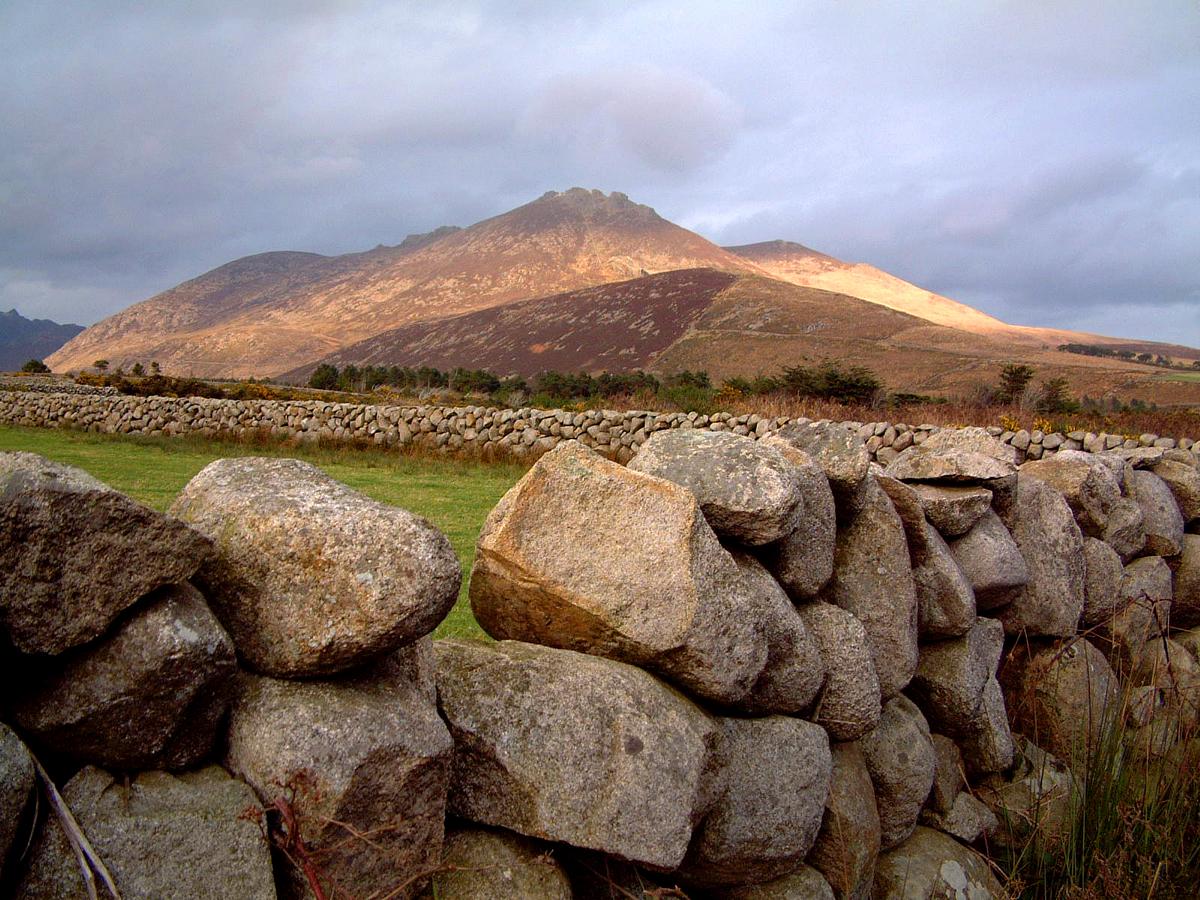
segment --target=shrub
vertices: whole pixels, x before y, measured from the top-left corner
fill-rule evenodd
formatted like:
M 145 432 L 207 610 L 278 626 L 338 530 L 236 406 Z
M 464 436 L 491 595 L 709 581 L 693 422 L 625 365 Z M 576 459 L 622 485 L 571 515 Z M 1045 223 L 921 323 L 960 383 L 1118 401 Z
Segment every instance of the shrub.
M 31 359 L 23 364 L 21 371 L 25 373 L 36 374 L 43 374 L 50 373 L 51 369 L 42 361 L 37 359 Z

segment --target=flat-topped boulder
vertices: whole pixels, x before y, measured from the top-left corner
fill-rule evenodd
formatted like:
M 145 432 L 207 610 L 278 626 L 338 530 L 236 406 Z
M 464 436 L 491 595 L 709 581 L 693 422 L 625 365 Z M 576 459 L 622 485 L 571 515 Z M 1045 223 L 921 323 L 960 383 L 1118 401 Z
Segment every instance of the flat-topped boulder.
M 18 651 L 31 654 L 58 654 L 99 637 L 124 610 L 155 588 L 188 579 L 212 552 L 211 541 L 179 520 L 160 514 L 122 494 L 82 470 L 51 461 L 32 453 L 0 452 L 0 628 Z
M 863 439 L 843 424 L 823 421 L 791 424 L 776 431 L 775 437 L 808 454 L 823 470 L 837 499 L 839 507 L 848 510 L 856 506 L 858 491 L 867 479 L 871 460 Z
M 307 677 L 333 673 L 369 662 L 432 631 L 457 601 L 462 570 L 447 538 L 422 516 L 372 500 L 333 479 L 316 467 L 299 460 L 249 457 L 213 461 L 189 482 L 170 510 L 212 539 L 217 552 L 196 574 L 196 582 L 234 641 L 243 663 L 258 672 L 277 677 Z
M 233 643 L 195 588 L 187 584 L 162 587 L 122 619 L 114 630 L 99 640 L 34 668 L 10 692 L 11 713 L 14 720 L 38 746 L 78 762 L 126 770 L 187 768 L 201 762 L 211 751 L 228 702 L 236 662 Z
M 802 501 L 798 473 L 780 451 L 771 445 L 731 433 L 694 430 L 666 430 L 653 433 L 627 465 L 630 469 L 670 481 L 688 489 L 695 495 L 705 518 L 719 536 L 751 547 L 778 541 L 790 532 Z
M 598 851 L 659 869 L 675 869 L 683 860 L 694 829 L 713 802 L 706 780 L 711 749 L 719 736 L 717 723 L 689 700 L 648 673 L 627 664 L 570 651 L 511 641 L 487 644 L 463 641 L 436 641 L 439 707 L 455 742 L 455 760 L 449 800 L 450 811 L 463 819 L 503 827 L 526 835 Z
M 946 538 L 958 537 L 966 533 L 991 506 L 993 494 L 987 488 L 976 486 L 917 482 L 912 486 L 930 523 Z
M 572 441 L 544 455 L 490 513 L 479 538 L 470 584 L 471 606 L 480 625 L 494 638 L 525 641 L 609 657 L 644 667 L 707 699 L 726 704 L 737 703 L 750 691 L 767 662 L 767 641 L 758 603 L 749 596 L 750 585 L 704 518 L 694 494 L 679 485 L 613 463 Z
M 947 482 L 953 484 L 987 482 L 1012 477 L 1016 471 L 1013 464 L 979 452 L 957 448 L 929 448 L 927 442 L 909 447 L 887 466 L 885 471 L 888 476 L 905 481 Z

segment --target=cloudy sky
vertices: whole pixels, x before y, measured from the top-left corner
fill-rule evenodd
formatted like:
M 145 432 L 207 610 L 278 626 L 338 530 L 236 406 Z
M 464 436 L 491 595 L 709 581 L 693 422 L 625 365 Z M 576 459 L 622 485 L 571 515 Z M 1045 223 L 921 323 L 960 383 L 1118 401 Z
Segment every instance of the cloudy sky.
M 863 260 L 1011 321 L 1200 344 L 1200 8 L 1194 0 L 1025 0 L 923 4 L 838 0 L 831 2 L 369 2 L 346 0 L 241 0 L 78 3 L 4 0 L 0 10 L 0 309 L 86 324 L 235 257 L 276 248 L 335 253 L 368 248 L 446 223 L 464 225 L 570 185 L 618 190 L 722 244 L 786 237 L 848 260 Z

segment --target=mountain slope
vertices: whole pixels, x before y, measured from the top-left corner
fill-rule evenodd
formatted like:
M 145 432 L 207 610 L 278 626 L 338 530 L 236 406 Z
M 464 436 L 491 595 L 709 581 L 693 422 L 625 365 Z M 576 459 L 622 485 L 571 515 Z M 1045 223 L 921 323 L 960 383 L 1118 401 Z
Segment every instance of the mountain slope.
M 0 312 L 0 371 L 9 371 L 18 369 L 30 359 L 44 359 L 84 330 L 83 326 L 72 324 L 61 324 L 45 319 L 28 319 L 20 315 L 15 308 L 6 312 Z
M 311 254 L 265 254 L 231 263 L 123 311 L 82 334 L 48 360 L 56 370 L 81 368 L 102 354 L 115 364 L 155 358 L 168 370 L 203 375 L 274 375 L 327 355 L 337 349 L 401 325 L 661 271 L 704 266 L 739 272 L 758 271 L 751 263 L 670 222 L 619 193 L 607 194 L 575 188 L 563 193 L 549 192 L 534 202 L 461 230 L 445 229 L 395 247 L 380 247 L 366 253 L 327 258 Z

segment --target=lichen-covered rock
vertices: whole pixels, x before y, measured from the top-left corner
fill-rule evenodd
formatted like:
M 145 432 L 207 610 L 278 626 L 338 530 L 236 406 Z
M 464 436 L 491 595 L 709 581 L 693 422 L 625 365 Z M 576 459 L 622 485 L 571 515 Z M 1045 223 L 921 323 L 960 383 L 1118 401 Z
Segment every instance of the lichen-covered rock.
M 972 844 L 981 839 L 989 837 L 995 832 L 998 826 L 998 821 L 994 813 L 983 803 L 974 796 L 966 792 L 959 792 L 955 797 L 949 809 L 945 812 L 928 809 L 923 810 L 920 816 L 920 824 L 934 828 L 967 844 Z
M 771 881 L 798 868 L 815 841 L 830 788 L 831 760 L 828 736 L 820 726 L 794 718 L 774 716 L 755 719 L 724 719 L 710 770 L 718 786 L 715 803 L 695 832 L 680 874 L 693 885 L 712 887 Z
M 433 896 L 447 900 L 572 900 L 573 895 L 568 875 L 552 856 L 548 848 L 529 839 L 502 830 L 473 827 L 460 827 L 446 833 L 441 866 L 432 876 Z
M 432 631 L 456 602 L 462 571 L 447 538 L 423 517 L 373 500 L 332 479 L 316 467 L 298 460 L 248 457 L 213 461 L 189 482 L 170 510 L 214 540 L 217 552 L 197 573 L 196 582 L 234 641 L 243 662 L 256 671 L 277 677 L 302 677 L 330 674 L 369 662 Z
M 8 871 L 5 863 L 14 844 L 35 787 L 35 771 L 32 758 L 27 748 L 8 726 L 0 721 L 0 877 L 5 877 Z
M 978 453 L 1014 467 L 1018 464 L 1020 456 L 1016 448 L 999 440 L 985 429 L 976 425 L 963 428 L 944 428 L 929 434 L 923 444 L 929 451 L 953 449 Z
M 728 889 L 723 895 L 728 900 L 835 900 L 835 895 L 829 884 L 817 870 L 805 865 L 794 872 L 773 881 L 761 884 L 739 886 Z
M 1068 503 L 1083 534 L 1093 537 L 1102 537 L 1110 512 L 1121 496 L 1120 486 L 1109 468 L 1092 454 L 1069 450 L 1064 450 L 1052 456 L 1026 462 L 1020 468 L 1021 477 L 1035 477 L 1061 494 Z
M 931 741 L 935 756 L 935 776 L 927 804 L 927 809 L 946 814 L 951 810 L 955 799 L 965 785 L 965 768 L 959 747 L 952 739 L 944 735 L 931 733 Z
M 1117 677 L 1101 651 L 1085 639 L 1080 637 L 1046 644 L 1017 643 L 1009 653 L 1000 674 L 1013 728 L 1034 743 L 1080 771 L 1085 771 L 1088 754 L 1098 746 L 1105 727 L 1116 722 L 1116 705 L 1120 691 Z
M 993 492 L 983 487 L 916 483 L 911 486 L 919 499 L 927 519 L 943 537 L 950 538 L 961 536 L 971 529 L 991 506 Z
M 979 799 L 992 810 L 999 824 L 992 837 L 1000 847 L 1020 849 L 1036 834 L 1042 848 L 1052 851 L 1066 839 L 1070 831 L 1072 819 L 1072 805 L 1078 789 L 1070 768 L 1023 737 L 1018 737 L 1015 764 L 1011 771 L 992 775 L 982 781 L 976 792 Z
M 747 545 L 756 546 L 780 540 L 791 530 L 802 500 L 797 471 L 775 447 L 733 433 L 695 430 L 662 430 L 651 435 L 628 464 L 628 468 L 681 485 L 694 494 L 707 521 L 719 536 Z
M 1129 673 L 1134 658 L 1140 653 L 1143 646 L 1165 631 L 1170 620 L 1172 607 L 1172 575 L 1169 567 L 1160 556 L 1138 558 L 1123 568 L 1116 600 L 1112 612 L 1095 626 L 1092 639 L 1105 654 L 1116 672 L 1122 675 Z
M 881 856 L 877 868 L 873 896 L 877 900 L 950 900 L 1002 900 L 1006 895 L 984 857 L 941 832 L 921 826 L 904 843 Z
M 1173 495 L 1166 482 L 1152 471 L 1134 470 L 1129 477 L 1129 494 L 1142 511 L 1146 541 L 1144 549 L 1148 553 L 1166 557 L 1181 553 L 1184 530 L 1184 521 Z
M 544 455 L 491 512 L 480 536 L 469 588 L 472 608 L 479 623 L 492 637 L 525 641 L 604 656 L 646 668 L 707 699 L 731 705 L 746 696 L 761 673 L 767 658 L 767 638 L 741 572 L 703 517 L 694 495 L 683 487 L 612 463 L 572 441 Z
M 235 897 L 247 900 L 275 900 L 270 851 L 257 822 L 243 814 L 257 805 L 252 790 L 214 765 L 201 770 L 175 776 L 162 772 L 146 772 L 125 783 L 100 769 L 85 767 L 64 786 L 62 795 L 94 849 L 109 869 L 123 900 L 159 900 L 166 897 L 186 897 L 201 900 Z M 76 857 L 55 817 L 48 819 L 31 851 L 29 866 L 14 895 L 22 900 L 85 900 L 88 896 Z
M 11 715 L 35 744 L 75 761 L 126 770 L 155 768 L 182 769 L 197 764 L 210 753 L 229 699 L 230 680 L 237 669 L 233 643 L 197 591 L 187 583 L 162 588 L 124 617 L 110 635 L 39 666 L 10 691 Z
M 1015 471 L 1013 464 L 976 451 L 950 447 L 942 448 L 928 446 L 928 439 L 925 443 L 908 448 L 887 466 L 885 472 L 890 477 L 905 481 L 947 482 L 953 484 L 989 483 L 999 479 L 1012 477 Z
M 1058 492 L 1036 478 L 1022 475 L 1018 483 L 1017 501 L 1020 512 L 1012 534 L 1029 569 L 1030 580 L 1005 607 L 996 613 L 1008 633 L 1067 637 L 1075 634 L 1083 610 L 1084 598 L 1084 569 L 1082 535 L 1067 503 Z
M 281 797 L 289 801 L 297 819 L 300 839 L 320 858 L 323 889 L 413 896 L 440 859 L 452 749 L 450 735 L 422 687 L 403 676 L 405 667 L 387 659 L 335 681 L 284 681 L 258 676 L 242 676 L 230 712 L 225 765 L 249 783 L 266 807 Z M 282 876 L 298 894 L 304 881 L 298 868 L 287 866 Z
M 1174 460 L 1165 459 L 1153 466 L 1151 471 L 1164 482 L 1174 497 L 1185 524 L 1200 518 L 1200 469 Z
M 1171 611 L 1173 626 L 1177 628 L 1189 628 L 1200 625 L 1200 534 L 1185 534 L 1182 543 L 1182 551 L 1175 574 L 1174 589 Z
M 212 551 L 210 541 L 179 521 L 156 512 L 109 487 L 82 470 L 56 463 L 31 453 L 0 452 L 0 634 L 5 633 L 17 651 L 32 654 L 58 654 L 100 636 L 125 609 L 156 587 L 188 579 Z
M 806 453 L 774 435 L 768 435 L 759 442 L 776 449 L 795 467 L 802 501 L 791 531 L 779 541 L 760 549 L 760 558 L 792 599 L 802 601 L 816 596 L 832 575 L 836 533 L 836 506 L 830 484 L 821 467 Z
M 757 715 L 776 713 L 799 713 L 811 705 L 825 680 L 825 666 L 816 643 L 809 633 L 795 606 L 763 566 L 753 557 L 742 551 L 733 551 L 734 558 L 748 583 L 747 595 L 763 606 L 760 614 L 767 637 L 767 662 L 751 690 L 738 704 L 739 709 Z
M 916 705 L 901 694 L 885 704 L 878 727 L 859 742 L 876 792 L 881 831 L 881 846 L 885 850 L 903 842 L 911 833 L 932 787 L 936 768 L 936 761 L 928 724 Z
M 873 478 L 863 488 L 863 497 L 858 510 L 850 521 L 838 529 L 834 574 L 826 590 L 829 600 L 852 614 L 863 624 L 884 700 L 896 695 L 910 680 L 917 664 L 917 602 L 906 535 L 902 522 L 887 494 Z
M 775 437 L 808 454 L 823 469 L 841 511 L 856 508 L 860 489 L 867 479 L 870 466 L 870 456 L 863 440 L 855 432 L 843 425 L 831 422 L 813 422 L 790 425 L 775 432 Z
M 459 641 L 435 641 L 440 709 L 455 741 L 455 759 L 449 809 L 462 818 L 605 853 L 660 869 L 673 869 L 682 862 L 694 828 L 712 803 L 704 779 L 718 725 L 685 697 L 634 666 L 574 652 L 509 641 L 489 645 Z
M 1123 569 L 1120 556 L 1112 547 L 1097 538 L 1085 538 L 1083 546 L 1084 560 L 1084 587 L 1085 601 L 1081 621 L 1081 626 L 1092 627 L 1111 617 L 1119 606 L 1120 591 Z
M 881 709 L 879 684 L 863 627 L 853 615 L 831 604 L 818 601 L 799 607 L 799 612 L 809 633 L 816 642 L 826 667 L 826 678 L 809 718 L 826 729 L 835 741 L 852 741 L 858 739 L 875 727 L 879 720 Z
M 932 728 L 952 737 L 960 737 L 968 733 L 979 709 L 988 679 L 994 675 L 1003 652 L 1004 635 L 1002 626 L 997 620 L 979 617 L 965 637 L 922 644 L 919 665 L 909 692 L 922 710 Z
M 836 897 L 862 900 L 869 897 L 881 840 L 880 822 L 873 784 L 858 742 L 832 744 L 832 773 L 829 793 L 819 834 L 805 862 L 820 871 L 831 886 Z
M 998 516 L 990 510 L 965 535 L 948 543 L 951 554 L 966 578 L 972 590 L 977 608 L 981 611 L 990 611 L 1010 603 L 1029 581 L 1029 569 L 1012 535 Z

